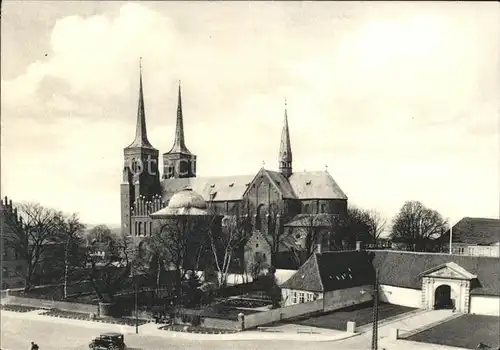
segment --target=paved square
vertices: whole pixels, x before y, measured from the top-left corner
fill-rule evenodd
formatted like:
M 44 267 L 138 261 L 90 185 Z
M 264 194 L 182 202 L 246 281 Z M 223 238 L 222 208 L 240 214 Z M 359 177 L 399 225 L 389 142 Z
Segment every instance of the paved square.
M 500 320 L 498 316 L 485 316 L 479 315 L 467 314 L 439 325 L 407 338 L 408 340 L 445 345 L 474 349 L 480 341 L 495 348 L 500 347 Z

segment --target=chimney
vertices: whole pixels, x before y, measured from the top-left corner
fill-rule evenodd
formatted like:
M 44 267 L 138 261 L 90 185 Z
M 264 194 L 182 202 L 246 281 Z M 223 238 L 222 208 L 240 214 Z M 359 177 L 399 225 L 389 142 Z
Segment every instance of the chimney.
M 316 248 L 317 253 L 321 254 L 322 252 L 321 248 L 321 244 L 319 242 L 317 245 L 317 250 Z
M 356 241 L 356 251 L 361 251 L 362 249 L 362 241 Z

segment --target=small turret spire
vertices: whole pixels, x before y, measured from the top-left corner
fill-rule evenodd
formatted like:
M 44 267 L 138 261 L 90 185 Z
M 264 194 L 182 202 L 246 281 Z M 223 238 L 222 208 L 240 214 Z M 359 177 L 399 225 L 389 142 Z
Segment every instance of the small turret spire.
M 183 121 L 182 104 L 181 91 L 181 83 L 179 79 L 178 92 L 178 103 L 177 110 L 176 127 L 174 143 L 172 149 L 167 153 L 181 153 L 192 154 L 187 148 L 185 144 L 184 132 Z
M 147 137 L 147 133 L 145 115 L 144 98 L 143 94 L 142 71 L 142 57 L 140 57 L 139 64 L 140 71 L 139 87 L 139 92 L 138 109 L 137 116 L 136 133 L 135 138 L 132 144 L 127 147 L 129 148 L 139 147 L 144 148 L 153 148 Z
M 279 158 L 279 164 L 280 172 L 287 177 L 292 174 L 292 153 L 291 146 L 289 129 L 288 125 L 287 108 L 287 102 L 285 97 L 285 106 L 284 119 L 284 123 L 282 131 L 280 147 Z

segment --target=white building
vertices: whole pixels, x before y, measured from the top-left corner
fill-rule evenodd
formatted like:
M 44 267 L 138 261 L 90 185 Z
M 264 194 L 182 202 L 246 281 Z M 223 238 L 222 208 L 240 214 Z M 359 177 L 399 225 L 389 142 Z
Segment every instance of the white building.
M 465 217 L 456 223 L 452 228 L 452 254 L 460 255 L 481 256 L 500 257 L 500 220 L 496 219 L 480 218 L 475 218 Z M 449 231 L 441 237 L 445 251 L 449 251 L 449 238 L 450 233 Z

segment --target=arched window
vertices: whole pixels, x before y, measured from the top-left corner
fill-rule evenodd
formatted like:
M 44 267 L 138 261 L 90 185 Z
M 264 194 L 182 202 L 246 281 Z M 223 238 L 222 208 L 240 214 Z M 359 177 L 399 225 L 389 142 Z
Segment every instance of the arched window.
M 149 234 L 151 237 L 152 233 L 152 222 L 150 222 L 149 225 Z
M 138 222 L 135 222 L 134 236 L 137 236 L 138 234 Z
M 142 222 L 139 222 L 138 225 L 138 236 L 142 235 Z

